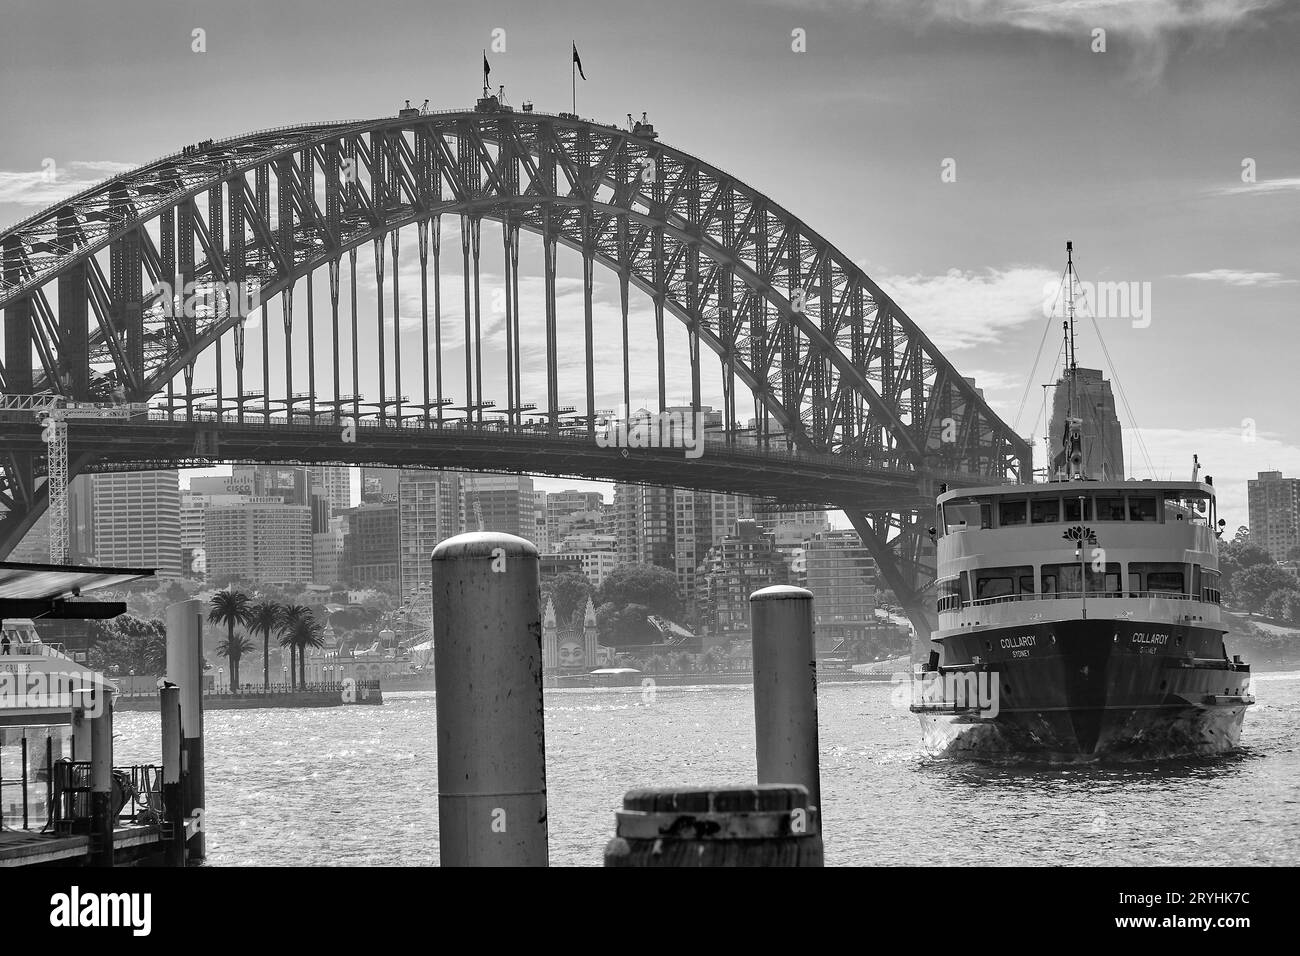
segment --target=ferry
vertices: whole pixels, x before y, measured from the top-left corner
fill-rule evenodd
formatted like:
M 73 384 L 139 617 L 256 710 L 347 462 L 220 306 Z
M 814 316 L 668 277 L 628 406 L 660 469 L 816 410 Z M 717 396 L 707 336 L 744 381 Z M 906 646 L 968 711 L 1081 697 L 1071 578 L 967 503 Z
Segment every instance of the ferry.
M 1073 265 L 1067 243 L 1070 290 L 1066 380 L 1071 392 L 1066 432 L 1052 481 L 943 491 L 937 498 L 936 555 L 938 628 L 930 638 L 937 647 L 915 677 L 911 710 L 920 717 L 926 750 L 947 756 L 1044 758 L 1049 760 L 1152 759 L 1220 753 L 1238 746 L 1245 711 L 1252 703 L 1249 665 L 1227 652 L 1220 612 L 1218 542 L 1226 521 L 1218 518 L 1212 477 L 1200 478 L 1194 458 L 1192 481 L 1096 480 L 1083 473 L 1081 420 L 1075 415 Z

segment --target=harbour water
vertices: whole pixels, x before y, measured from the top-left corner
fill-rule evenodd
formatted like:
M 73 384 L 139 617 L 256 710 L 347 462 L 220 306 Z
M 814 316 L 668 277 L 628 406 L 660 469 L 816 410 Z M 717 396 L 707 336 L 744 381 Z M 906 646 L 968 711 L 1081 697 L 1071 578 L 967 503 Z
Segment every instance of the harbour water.
M 981 766 L 928 757 L 920 749 L 918 724 L 888 683 L 823 684 L 819 692 L 826 861 L 828 865 L 1271 865 L 1300 863 L 1300 672 L 1255 675 L 1256 704 L 1248 713 L 1239 752 L 1191 761 L 1088 767 Z M 433 692 L 413 692 L 388 698 L 383 706 L 210 712 L 205 717 L 207 778 L 207 848 L 211 865 L 429 865 L 437 863 L 435 706 Z M 658 687 L 652 696 L 637 688 L 547 690 L 546 704 L 551 865 L 598 865 L 624 791 L 639 786 L 703 785 L 752 781 L 754 775 L 753 696 L 750 686 Z M 155 713 L 124 713 L 115 718 L 116 763 L 152 762 L 158 752 L 158 719 Z

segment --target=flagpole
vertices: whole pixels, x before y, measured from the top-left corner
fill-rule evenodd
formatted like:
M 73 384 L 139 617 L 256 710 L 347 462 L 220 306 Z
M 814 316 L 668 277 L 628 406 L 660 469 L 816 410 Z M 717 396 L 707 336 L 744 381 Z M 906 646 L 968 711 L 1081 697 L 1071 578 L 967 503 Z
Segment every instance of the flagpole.
M 572 111 L 575 116 L 577 115 L 576 110 L 576 59 L 571 55 L 571 74 L 572 96 Z

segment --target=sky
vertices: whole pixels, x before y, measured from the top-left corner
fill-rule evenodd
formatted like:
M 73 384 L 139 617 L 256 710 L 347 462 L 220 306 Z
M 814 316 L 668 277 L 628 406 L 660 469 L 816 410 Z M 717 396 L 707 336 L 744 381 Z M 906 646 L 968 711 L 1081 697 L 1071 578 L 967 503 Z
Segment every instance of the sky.
M 1069 238 L 1081 280 L 1130 284 L 1143 294 L 1144 316 L 1098 317 L 1110 364 L 1089 321 L 1080 325 L 1079 364 L 1103 369 L 1121 385 L 1132 417 L 1121 407 L 1130 476 L 1189 477 L 1193 452 L 1214 477 L 1230 527 L 1246 523 L 1245 481 L 1263 469 L 1300 475 L 1300 423 L 1293 412 L 1300 295 L 1300 7 L 1289 0 L 686 0 L 463 4 L 270 0 L 75 3 L 64 0 L 0 0 L 0 230 L 100 179 L 197 141 L 297 123 L 391 115 L 408 99 L 440 110 L 472 106 L 480 91 L 482 49 L 508 101 L 555 113 L 570 109 L 570 42 L 578 46 L 587 80 L 577 82 L 579 114 L 613 124 L 645 111 L 665 142 L 727 171 L 802 218 L 863 268 L 1025 436 L 1042 437 L 1040 384 L 1049 381 L 1060 337 L 1053 326 L 1035 370 L 1044 328 L 1043 289 L 1059 279 Z M 459 238 L 445 225 L 444 295 L 449 370 L 459 367 Z M 418 284 L 410 235 L 401 267 L 404 349 L 418 333 Z M 606 274 L 596 289 L 601 336 L 617 326 L 617 284 Z M 565 316 L 581 318 L 578 258 L 562 263 Z M 483 266 L 485 297 L 501 281 L 499 234 L 492 232 Z M 542 293 L 536 255 L 522 298 L 526 323 Z M 689 389 L 682 362 L 673 360 L 669 399 Z M 617 374 L 600 382 L 602 404 L 616 404 Z M 649 304 L 637 301 L 633 326 L 645 335 Z M 374 296 L 373 274 L 362 271 L 358 294 Z M 540 371 L 541 355 L 530 350 L 524 376 Z M 447 389 L 463 404 L 463 382 L 451 374 Z M 487 313 L 485 331 L 499 341 L 500 320 Z M 545 479 L 551 491 L 578 483 Z

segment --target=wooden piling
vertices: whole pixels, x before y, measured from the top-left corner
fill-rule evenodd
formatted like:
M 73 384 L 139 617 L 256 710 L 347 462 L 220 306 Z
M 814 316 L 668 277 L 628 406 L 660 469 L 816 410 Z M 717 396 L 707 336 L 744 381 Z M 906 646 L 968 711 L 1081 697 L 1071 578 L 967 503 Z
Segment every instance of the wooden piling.
M 183 734 L 181 714 L 180 687 L 162 680 L 160 690 L 161 731 L 163 774 L 162 798 L 165 823 L 170 834 L 166 842 L 166 861 L 168 866 L 185 867 L 185 820 L 182 784 Z
M 91 864 L 97 866 L 111 868 L 114 864 L 114 836 L 115 822 L 112 804 L 112 768 L 113 760 L 112 707 L 112 691 L 105 683 L 97 684 L 89 715 L 91 759 Z
M 181 802 L 185 826 L 193 825 L 194 831 L 186 842 L 186 858 L 189 863 L 200 861 L 205 858 L 205 843 L 202 825 L 205 800 L 202 689 L 202 604 L 197 600 L 192 599 L 169 605 L 166 612 L 167 666 L 167 680 L 179 689 L 182 734 L 181 743 L 182 754 L 180 776 Z
M 605 847 L 604 862 L 606 867 L 810 867 L 823 865 L 823 845 L 815 812 L 810 805 L 807 790 L 801 785 L 744 785 L 719 788 L 645 789 L 629 791 L 624 797 L 623 810 L 617 814 L 616 835 Z

